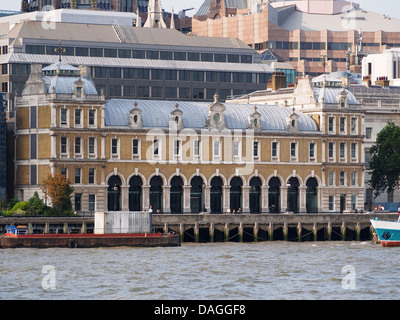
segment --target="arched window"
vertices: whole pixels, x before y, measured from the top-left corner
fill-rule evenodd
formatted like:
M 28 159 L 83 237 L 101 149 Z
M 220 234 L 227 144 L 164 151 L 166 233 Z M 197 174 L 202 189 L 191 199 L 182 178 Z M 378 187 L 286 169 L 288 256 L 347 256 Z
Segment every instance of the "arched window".
M 306 188 L 307 186 L 306 193 L 306 207 L 307 213 L 313 213 L 318 212 L 318 202 L 317 191 L 318 183 L 316 178 L 309 178 L 306 183 Z
M 183 185 L 184 185 L 181 177 L 180 176 L 176 176 L 171 179 L 170 198 L 170 207 L 171 213 L 181 213 L 183 212 L 182 208 L 183 200 Z
M 231 188 L 230 189 L 230 209 L 232 213 L 235 209 L 235 213 L 242 209 L 242 189 L 243 183 L 241 178 L 239 177 L 233 177 L 230 183 Z
M 129 182 L 129 210 L 132 211 L 139 211 L 143 210 L 142 205 L 142 187 L 143 183 L 141 178 L 139 177 L 141 176 L 132 176 L 132 177 Z
M 258 177 L 253 177 L 250 181 L 250 192 L 249 196 L 250 204 L 250 213 L 260 213 L 261 211 L 261 190 L 262 182 L 260 178 Z
M 291 177 L 288 182 L 288 186 L 287 205 L 288 211 L 291 212 L 298 213 L 299 211 L 299 184 L 300 186 L 298 179 L 294 177 Z
M 116 175 L 113 175 L 108 181 L 108 211 L 121 211 L 121 187 L 122 183 L 120 177 Z
M 195 176 L 191 181 L 190 201 L 191 209 L 191 213 L 198 213 L 204 210 L 203 189 L 204 184 L 203 179 L 199 176 Z
M 163 207 L 162 204 L 162 195 L 163 193 L 162 188 L 163 182 L 161 177 L 159 176 L 153 176 L 151 180 L 150 181 L 150 205 L 152 206 L 153 212 L 153 213 L 162 212 Z
M 280 191 L 281 183 L 279 179 L 280 178 L 274 177 L 272 178 L 271 178 L 268 185 L 269 185 L 269 212 L 272 213 L 279 213 L 280 211 Z
M 221 178 L 219 177 L 215 177 L 211 180 L 210 201 L 210 207 L 211 213 L 222 213 L 222 190 L 223 182 Z

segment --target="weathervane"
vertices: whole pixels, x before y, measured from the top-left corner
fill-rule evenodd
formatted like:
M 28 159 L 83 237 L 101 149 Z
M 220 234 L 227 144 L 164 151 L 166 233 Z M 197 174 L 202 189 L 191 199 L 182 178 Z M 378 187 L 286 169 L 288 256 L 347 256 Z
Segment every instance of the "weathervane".
M 59 62 L 61 62 L 61 55 L 66 52 L 66 49 L 61 46 L 61 40 L 59 40 L 59 45 L 58 47 L 54 49 L 54 53 L 55 51 L 59 56 Z

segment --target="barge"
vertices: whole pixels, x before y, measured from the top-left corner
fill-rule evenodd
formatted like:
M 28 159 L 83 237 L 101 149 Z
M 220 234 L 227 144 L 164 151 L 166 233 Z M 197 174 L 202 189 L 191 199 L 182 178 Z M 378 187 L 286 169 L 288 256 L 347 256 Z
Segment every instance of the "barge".
M 52 248 L 56 247 L 79 248 L 106 247 L 128 246 L 133 247 L 159 247 L 180 246 L 180 238 L 178 234 L 170 233 L 151 233 L 151 213 L 141 212 L 114 212 L 112 213 L 96 213 L 95 218 L 95 231 L 92 235 L 88 233 L 74 234 L 29 234 L 27 226 L 22 225 L 20 226 L 6 226 L 6 233 L 0 236 L 0 248 Z
M 379 241 L 383 247 L 395 247 L 400 246 L 400 222 L 388 221 L 384 221 L 376 219 L 374 220 L 370 219 L 371 223 L 378 237 Z

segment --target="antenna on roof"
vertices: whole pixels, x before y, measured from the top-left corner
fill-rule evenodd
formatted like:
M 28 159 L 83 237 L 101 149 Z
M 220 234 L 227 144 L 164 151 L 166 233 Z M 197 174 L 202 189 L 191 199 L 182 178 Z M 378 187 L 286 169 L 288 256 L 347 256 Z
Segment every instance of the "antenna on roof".
M 59 46 L 53 50 L 59 55 L 59 62 L 61 62 L 61 57 L 62 53 L 65 53 L 66 52 L 65 48 L 61 47 L 61 40 L 59 40 Z

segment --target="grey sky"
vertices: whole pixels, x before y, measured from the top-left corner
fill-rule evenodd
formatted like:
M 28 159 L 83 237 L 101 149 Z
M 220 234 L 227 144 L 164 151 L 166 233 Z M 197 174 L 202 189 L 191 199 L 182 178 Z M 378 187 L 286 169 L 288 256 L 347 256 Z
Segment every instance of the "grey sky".
M 353 2 L 358 2 L 363 9 L 389 15 L 400 19 L 400 1 L 396 0 L 383 0 L 379 1 L 375 0 L 357 0 Z M 188 11 L 186 15 L 192 16 L 197 10 L 203 2 L 204 0 L 162 0 L 162 6 L 166 11 L 170 11 L 173 6 L 176 13 L 183 9 L 194 8 L 196 10 Z M 0 0 L 0 9 L 13 10 L 20 10 L 20 0 Z

